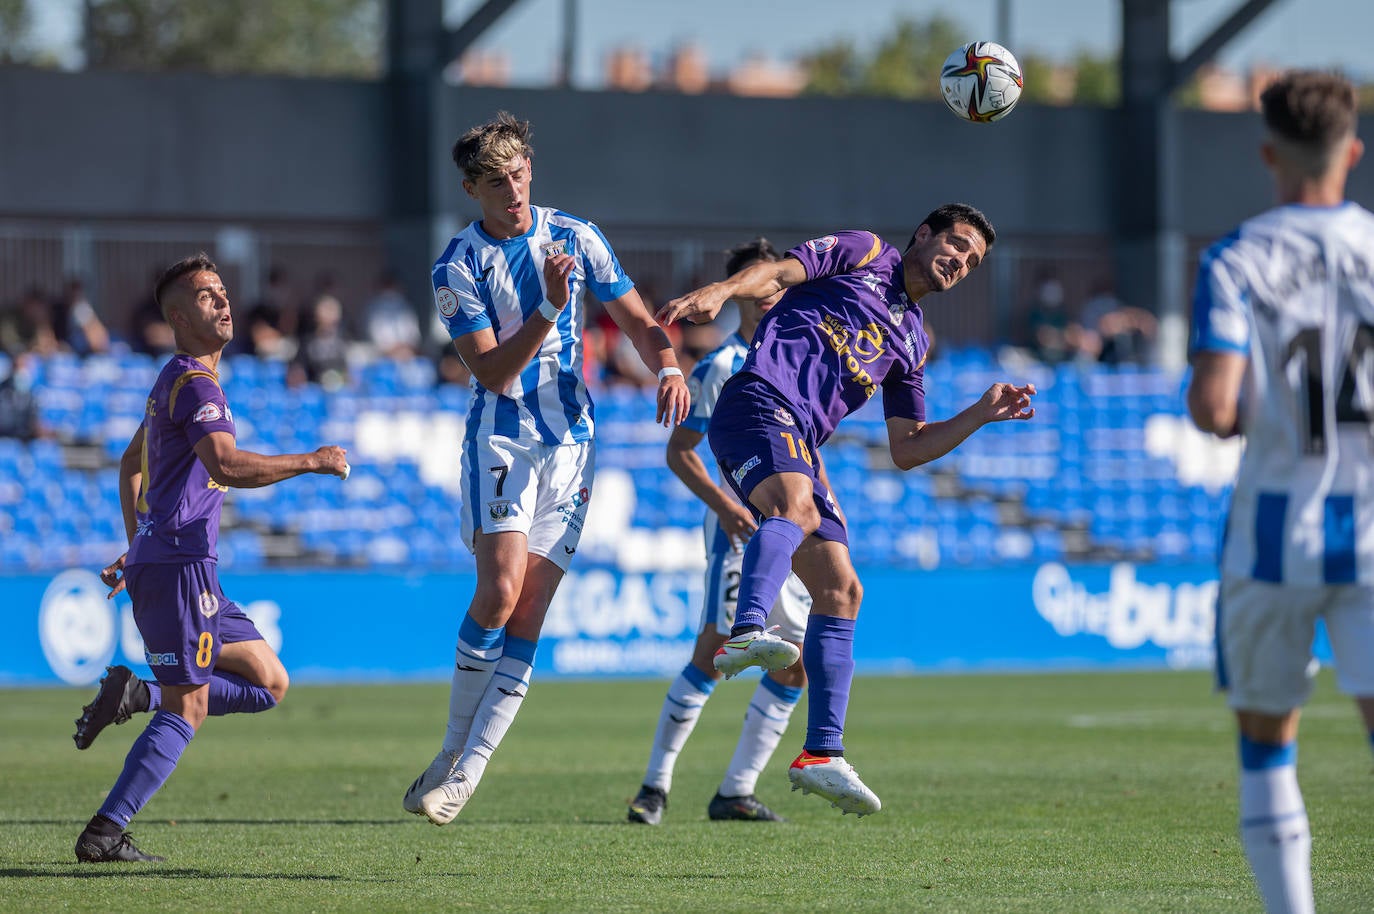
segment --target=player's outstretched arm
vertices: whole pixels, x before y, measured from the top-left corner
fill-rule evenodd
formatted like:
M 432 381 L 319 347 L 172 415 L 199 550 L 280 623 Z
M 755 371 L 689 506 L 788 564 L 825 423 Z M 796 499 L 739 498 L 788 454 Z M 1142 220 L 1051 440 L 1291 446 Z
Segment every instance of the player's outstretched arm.
M 722 529 L 732 542 L 743 544 L 757 528 L 753 515 L 713 481 L 703 461 L 695 449 L 704 437 L 702 433 L 680 425 L 672 431 L 667 447 L 666 463 L 675 475 L 712 511 L 717 514 Z
M 714 318 L 729 299 L 757 300 L 763 299 L 807 280 L 805 268 L 795 257 L 784 257 L 781 261 L 768 262 L 760 261 L 736 273 L 724 281 L 707 285 L 670 301 L 654 315 L 661 324 L 668 325 L 677 320 L 686 320 L 696 323 L 704 323 Z
M 665 332 L 654 321 L 636 290 L 632 289 L 624 295 L 604 303 L 604 307 L 620 329 L 629 337 L 645 366 L 659 376 L 656 409 L 656 421 L 666 426 L 679 426 L 687 417 L 691 404 L 691 398 L 671 344 Z M 663 369 L 673 369 L 672 373 L 664 376 Z
M 1198 428 L 1224 438 L 1232 437 L 1241 433 L 1239 418 L 1239 400 L 1247 359 L 1238 353 L 1205 351 L 1195 354 L 1186 397 L 1189 413 Z
M 992 385 L 980 399 L 952 418 L 936 422 L 923 422 L 902 418 L 888 418 L 887 423 L 891 456 L 898 469 L 908 470 L 936 459 L 948 453 L 981 427 L 991 422 L 1030 419 L 1035 414 L 1030 400 L 1036 392 L 1034 385 L 1020 386 L 999 382 Z
M 277 455 L 265 455 L 238 449 L 234 437 L 226 432 L 213 432 L 201 439 L 194 447 L 195 452 L 214 480 L 222 485 L 238 488 L 254 488 L 268 485 L 303 474 L 314 473 L 344 477 L 347 471 L 346 450 L 336 446 L 323 446 L 310 453 Z

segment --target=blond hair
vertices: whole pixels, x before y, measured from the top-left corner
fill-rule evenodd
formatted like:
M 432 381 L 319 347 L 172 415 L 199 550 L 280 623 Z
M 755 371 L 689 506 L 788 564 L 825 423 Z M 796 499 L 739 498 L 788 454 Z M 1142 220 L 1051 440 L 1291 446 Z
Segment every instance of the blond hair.
M 452 152 L 454 162 L 468 180 L 476 181 L 485 174 L 504 170 L 510 161 L 517 156 L 530 157 L 533 150 L 530 144 L 531 130 L 529 122 L 519 120 L 509 113 L 501 110 L 494 120 L 467 130 L 455 142 Z

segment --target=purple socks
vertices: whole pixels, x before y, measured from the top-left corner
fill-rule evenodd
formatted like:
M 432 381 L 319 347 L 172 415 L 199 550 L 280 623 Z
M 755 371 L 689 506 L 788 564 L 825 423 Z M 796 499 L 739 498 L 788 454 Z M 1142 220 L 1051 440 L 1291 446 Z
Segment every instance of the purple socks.
M 749 541 L 744 553 L 735 622 L 732 635 L 753 627 L 763 628 L 769 611 L 777 599 L 791 568 L 792 557 L 803 541 L 805 534 L 799 526 L 784 516 L 766 517 Z
M 809 695 L 807 733 L 804 749 L 814 752 L 843 752 L 843 734 L 848 701 L 854 671 L 853 650 L 855 620 L 814 614 L 809 617 L 803 648 L 803 663 L 807 675 Z
M 235 713 L 254 713 L 270 709 L 276 705 L 276 700 L 269 690 L 264 687 L 253 684 L 237 674 L 216 670 L 212 675 L 209 686 L 208 707 L 208 716 L 219 716 Z
M 125 828 L 170 776 L 184 750 L 196 733 L 184 718 L 171 712 L 159 710 L 130 749 L 122 772 L 99 811 L 99 815 Z

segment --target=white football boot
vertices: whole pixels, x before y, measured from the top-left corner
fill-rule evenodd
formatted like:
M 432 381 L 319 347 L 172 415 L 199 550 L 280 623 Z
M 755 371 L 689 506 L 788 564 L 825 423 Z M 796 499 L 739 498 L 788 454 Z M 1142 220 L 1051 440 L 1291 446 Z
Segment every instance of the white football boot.
M 425 816 L 436 826 L 446 825 L 454 819 L 472 796 L 476 785 L 462 772 L 455 771 L 437 786 L 423 795 L 420 800 L 420 806 Z
M 422 774 L 414 780 L 403 797 L 403 807 L 407 812 L 418 815 L 424 815 L 421 805 L 422 797 L 452 775 L 461 755 L 458 751 L 451 752 L 441 751 Z
M 881 811 L 881 803 L 877 795 L 862 782 L 853 767 L 841 756 L 830 757 L 816 756 L 804 751 L 789 765 L 788 776 L 794 790 L 801 789 L 804 794 L 815 793 L 827 800 L 844 814 L 854 813 L 860 817 Z
M 729 639 L 718 650 L 713 658 L 714 668 L 729 679 L 751 666 L 758 666 L 768 671 L 781 670 L 795 663 L 800 658 L 800 649 L 794 644 L 772 633 L 780 626 L 774 626 L 764 631 L 753 631 Z

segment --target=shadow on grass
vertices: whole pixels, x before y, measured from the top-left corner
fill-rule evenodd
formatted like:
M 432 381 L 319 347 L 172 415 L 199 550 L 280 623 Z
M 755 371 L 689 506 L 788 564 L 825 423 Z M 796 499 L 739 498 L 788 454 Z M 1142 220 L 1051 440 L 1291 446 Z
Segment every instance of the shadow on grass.
M 279 873 L 232 873 L 194 868 L 172 868 L 162 867 L 157 864 L 141 864 L 117 863 L 109 864 L 55 863 L 42 868 L 16 868 L 0 869 L 0 878 L 48 877 L 53 878 L 99 878 L 140 876 L 167 879 L 234 879 L 321 881 L 339 881 L 347 878 L 333 875 Z

